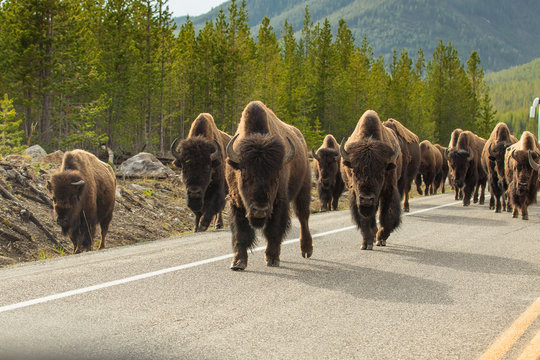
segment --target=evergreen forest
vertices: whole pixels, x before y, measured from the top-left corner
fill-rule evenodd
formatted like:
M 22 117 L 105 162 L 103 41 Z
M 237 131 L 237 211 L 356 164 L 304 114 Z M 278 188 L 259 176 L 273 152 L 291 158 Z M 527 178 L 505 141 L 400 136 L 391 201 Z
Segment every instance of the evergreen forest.
M 256 34 L 250 32 L 245 1 L 232 0 L 225 11 L 221 10 L 215 20 L 207 20 L 203 28 L 197 31 L 189 19 L 177 29 L 165 0 L 5 0 L 0 3 L 0 108 L 0 148 L 4 152 L 37 143 L 48 150 L 79 148 L 94 150 L 99 144 L 106 143 L 117 153 L 133 154 L 143 149 L 161 155 L 166 154 L 173 139 L 186 135 L 192 121 L 201 112 L 210 112 L 221 129 L 231 134 L 235 132 L 243 108 L 249 101 L 259 99 L 268 105 L 282 120 L 299 128 L 304 134 L 309 147 L 319 146 L 325 134 L 331 133 L 338 139 L 348 136 L 365 110 L 374 108 L 382 119 L 396 118 L 423 139 L 447 145 L 452 130 L 458 127 L 474 131 L 481 136 L 487 137 L 494 125 L 495 112 L 486 83 L 480 53 L 472 51 L 463 63 L 452 41 L 440 41 L 432 54 L 425 54 L 420 47 L 412 54 L 405 49 L 394 49 L 390 61 L 373 52 L 373 45 L 367 37 L 356 40 L 346 20 L 313 22 L 309 8 L 305 6 L 303 28 L 295 29 L 287 20 L 279 30 L 272 27 L 268 17 L 263 18 Z

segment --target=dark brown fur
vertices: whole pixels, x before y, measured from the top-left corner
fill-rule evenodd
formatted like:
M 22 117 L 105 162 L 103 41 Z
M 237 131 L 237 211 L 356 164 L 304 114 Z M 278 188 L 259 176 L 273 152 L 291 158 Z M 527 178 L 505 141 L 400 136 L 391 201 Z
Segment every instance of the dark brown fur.
M 487 175 L 481 164 L 481 156 L 486 140 L 469 131 L 463 131 L 459 136 L 456 146 L 449 150 L 448 155 L 450 168 L 453 169 L 454 181 L 454 187 L 463 191 L 463 206 L 468 206 L 472 196 L 474 203 L 479 202 L 480 206 L 484 203 L 486 180 L 487 182 Z
M 268 108 L 261 101 L 252 101 L 245 107 L 235 136 L 228 145 L 228 156 L 226 174 L 231 200 L 231 226 L 234 257 L 231 266 L 232 270 L 243 270 L 247 267 L 248 254 L 247 250 L 255 244 L 255 228 L 261 228 L 267 242 L 265 257 L 268 266 L 279 266 L 281 243 L 290 225 L 289 203 L 293 202 L 295 211 L 300 223 L 300 245 L 302 256 L 311 257 L 313 245 L 308 223 L 310 211 L 309 207 L 311 198 L 311 173 L 309 166 L 306 143 L 300 130 L 283 122 Z
M 508 187 L 505 176 L 505 157 L 506 149 L 511 145 L 517 142 L 517 138 L 511 135 L 509 128 L 505 123 L 500 122 L 495 127 L 485 145 L 482 152 L 482 165 L 488 176 L 488 188 L 491 192 L 490 205 L 490 209 L 495 209 L 495 212 L 501 212 L 501 208 L 510 212 L 510 205 L 507 206 L 507 200 L 505 194 Z
M 91 250 L 97 224 L 100 223 L 101 235 L 100 249 L 105 248 L 105 239 L 114 210 L 116 187 L 116 179 L 112 168 L 92 154 L 83 150 L 74 150 L 65 153 L 60 171 L 52 175 L 47 187 L 53 196 L 53 208 L 57 223 L 62 227 L 62 233 L 69 236 L 73 243 L 75 253 L 85 250 Z
M 403 209 L 406 213 L 410 211 L 409 200 L 409 194 L 412 182 L 415 178 L 419 170 L 420 162 L 420 149 L 418 136 L 408 129 L 398 121 L 394 119 L 389 119 L 383 123 L 383 125 L 393 130 L 400 141 L 400 145 L 402 160 L 402 171 L 397 184 L 399 193 L 402 199 L 404 198 Z
M 339 145 L 334 137 L 329 133 L 325 138 L 322 145 L 314 154 L 313 167 L 318 192 L 318 196 L 321 203 L 321 211 L 333 210 L 337 210 L 339 198 L 343 192 L 345 187 L 339 168 L 340 160 L 339 149 Z
M 508 147 L 505 157 L 505 176 L 508 183 L 508 195 L 510 203 L 513 208 L 513 217 L 518 217 L 520 209 L 522 214 L 522 219 L 528 220 L 528 206 L 537 202 L 536 196 L 538 187 L 538 177 L 539 173 L 531 167 L 529 160 L 529 152 L 531 152 L 532 160 L 538 163 L 540 156 L 540 149 L 534 135 L 528 131 L 524 131 L 521 137 L 520 141 Z
M 356 127 L 341 151 L 341 170 L 343 179 L 349 190 L 349 195 L 351 214 L 362 234 L 362 249 L 372 249 L 375 238 L 377 246 L 385 246 L 387 239 L 392 231 L 399 226 L 401 219 L 400 197 L 397 186 L 398 179 L 401 175 L 402 165 L 401 152 L 398 139 L 392 130 L 382 125 L 378 115 L 374 110 L 368 110 L 362 116 L 358 122 Z M 380 227 L 378 228 L 376 222 L 377 210 L 379 214 Z
M 195 231 L 206 231 L 212 220 L 216 217 L 216 228 L 223 228 L 222 212 L 226 203 L 227 190 L 224 172 L 225 164 L 225 148 L 231 137 L 217 128 L 212 115 L 202 112 L 193 122 L 188 135 L 186 139 L 181 141 L 176 147 L 171 150 L 176 158 L 173 164 L 182 169 L 182 175 L 188 197 L 188 207 L 195 213 Z M 220 156 L 211 161 L 211 156 L 217 149 Z
M 462 129 L 458 128 L 452 131 L 450 141 L 446 151 L 445 157 L 447 161 L 449 168 L 448 175 L 449 183 L 455 192 L 455 200 L 459 200 L 463 199 L 463 194 L 462 189 L 455 186 L 454 181 L 454 169 L 450 164 L 448 156 L 450 151 L 457 146 L 457 141 L 458 143 L 459 136 L 463 131 Z
M 423 179 L 425 186 L 424 192 L 425 196 L 434 195 L 440 184 L 441 179 L 442 165 L 443 157 L 439 150 L 428 140 L 425 140 L 420 143 L 420 148 L 421 158 L 419 170 L 415 180 L 417 190 L 419 194 L 423 194 L 421 187 Z
M 437 174 L 435 182 L 441 186 L 441 192 L 445 194 L 445 185 L 449 170 L 447 155 L 447 151 L 446 153 L 447 148 L 442 146 L 439 144 L 434 144 L 434 146 L 438 149 L 441 154 L 442 162 L 441 171 Z

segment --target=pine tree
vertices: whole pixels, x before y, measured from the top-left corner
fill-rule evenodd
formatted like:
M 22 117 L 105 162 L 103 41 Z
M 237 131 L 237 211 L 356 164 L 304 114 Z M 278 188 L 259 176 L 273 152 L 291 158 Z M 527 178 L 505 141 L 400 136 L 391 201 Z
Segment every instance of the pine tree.
M 0 155 L 6 155 L 20 152 L 22 148 L 24 133 L 21 127 L 22 120 L 16 118 L 16 113 L 11 99 L 9 99 L 6 93 L 0 103 Z

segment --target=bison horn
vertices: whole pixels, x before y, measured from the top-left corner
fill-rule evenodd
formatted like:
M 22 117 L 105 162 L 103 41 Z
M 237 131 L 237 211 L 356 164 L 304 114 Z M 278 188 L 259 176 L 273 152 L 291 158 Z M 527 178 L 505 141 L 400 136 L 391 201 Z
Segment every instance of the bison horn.
M 339 152 L 341 156 L 345 161 L 349 161 L 350 163 L 350 157 L 348 153 L 346 152 L 344 144 L 345 144 L 345 138 L 343 138 L 340 144 L 340 147 Z
M 76 182 L 72 182 L 71 185 L 76 186 L 80 186 L 85 184 L 85 181 L 81 179 L 82 180 L 80 180 Z
M 171 147 L 170 149 L 172 154 L 175 158 L 180 159 L 181 155 L 180 154 L 176 149 L 177 141 L 178 143 L 178 138 L 175 138 L 171 145 Z
M 470 151 L 468 157 L 467 156 L 467 161 L 472 161 L 474 158 L 474 152 L 472 151 Z
M 316 160 L 320 162 L 320 158 L 316 153 L 312 147 L 312 157 Z
M 529 163 L 531 167 L 534 171 L 539 171 L 540 165 L 533 160 L 532 155 L 532 151 L 529 150 L 528 153 L 528 157 Z M 537 155 L 539 154 L 537 153 L 536 153 Z
M 514 150 L 513 148 L 510 154 L 510 155 L 513 159 L 517 160 L 515 156 L 515 152 L 516 150 L 514 147 Z
M 239 135 L 240 134 L 236 134 L 229 142 L 226 147 L 226 153 L 229 159 L 234 162 L 237 163 L 241 162 L 240 161 L 240 157 L 238 153 L 234 150 L 233 145 L 233 144 Z
M 397 158 L 399 156 L 400 150 L 400 149 L 397 143 L 394 138 L 393 142 L 394 148 L 394 153 L 391 158 L 390 161 L 390 162 L 394 162 Z
M 290 162 L 294 157 L 295 153 L 295 146 L 289 137 L 287 136 L 286 138 L 289 143 L 290 147 L 289 151 L 285 157 L 284 160 L 284 164 L 286 164 Z
M 219 144 L 215 139 L 214 142 L 216 146 L 216 150 L 212 153 L 210 155 L 210 161 L 214 161 L 218 159 L 220 155 L 220 146 Z

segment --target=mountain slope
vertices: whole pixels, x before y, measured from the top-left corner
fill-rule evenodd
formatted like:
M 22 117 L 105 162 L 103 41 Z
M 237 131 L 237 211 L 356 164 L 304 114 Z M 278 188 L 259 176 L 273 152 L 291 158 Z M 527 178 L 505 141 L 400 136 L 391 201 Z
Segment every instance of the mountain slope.
M 279 36 L 285 20 L 291 23 L 299 36 L 303 24 L 305 8 L 308 4 L 313 23 L 328 18 L 335 30 L 339 19 L 343 18 L 351 29 L 358 43 L 365 35 L 373 49 L 375 56 L 382 54 L 389 60 L 393 49 L 406 48 L 412 56 L 421 47 L 428 58 L 433 52 L 441 39 L 446 43 L 451 40 L 463 60 L 467 59 L 473 50 L 479 51 L 485 70 L 494 71 L 525 63 L 540 56 L 540 46 L 537 46 L 537 31 L 536 0 L 381 0 L 245 0 L 253 37 L 257 34 L 258 26 L 265 15 L 269 17 L 275 32 Z M 207 19 L 215 19 L 221 8 L 228 14 L 229 1 L 203 15 L 191 18 L 197 29 L 201 29 Z M 185 16 L 175 19 L 179 25 L 185 22 Z

